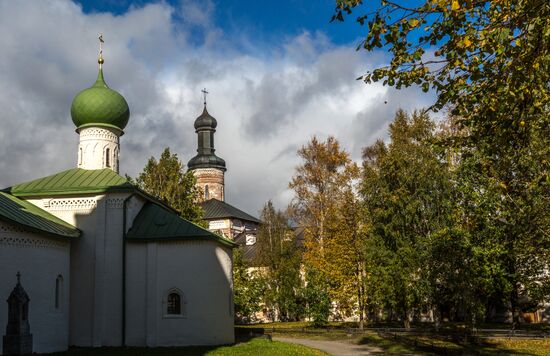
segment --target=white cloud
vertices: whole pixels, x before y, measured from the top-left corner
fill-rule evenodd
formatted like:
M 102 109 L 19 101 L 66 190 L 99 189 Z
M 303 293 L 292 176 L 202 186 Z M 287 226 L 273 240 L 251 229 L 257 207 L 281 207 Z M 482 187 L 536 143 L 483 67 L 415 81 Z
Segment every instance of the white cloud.
M 182 1 L 177 9 L 163 3 L 134 8 L 119 17 L 108 14 L 84 14 L 78 6 L 68 1 L 18 1 L 16 7 L 10 0 L 0 0 L 0 47 L 4 53 L 0 57 L 0 126 L 0 187 L 52 173 L 75 166 L 77 138 L 69 113 L 71 100 L 77 92 L 92 84 L 96 76 L 97 34 L 103 31 L 105 39 L 105 76 L 109 85 L 123 94 L 130 104 L 131 118 L 122 140 L 121 173 L 136 175 L 151 155 L 157 156 L 168 145 L 185 163 L 195 154 L 196 138 L 192 123 L 202 110 L 201 88 L 206 87 L 211 93 L 208 99 L 209 112 L 219 121 L 216 139 L 217 154 L 227 161 L 226 185 L 227 201 L 255 215 L 267 199 L 272 199 L 282 209 L 291 197 L 287 184 L 298 161 L 295 151 L 313 136 L 335 135 L 355 159 L 359 160 L 361 148 L 386 134 L 387 126 L 398 106 L 407 109 L 425 106 L 431 98 L 414 89 L 399 92 L 377 85 L 368 86 L 354 79 L 384 61 L 384 54 L 356 52 L 352 46 L 336 46 L 322 33 L 304 33 L 267 48 L 246 35 L 229 37 L 213 22 L 214 4 L 208 1 L 206 7 L 191 1 Z M 195 38 L 198 30 L 200 41 Z

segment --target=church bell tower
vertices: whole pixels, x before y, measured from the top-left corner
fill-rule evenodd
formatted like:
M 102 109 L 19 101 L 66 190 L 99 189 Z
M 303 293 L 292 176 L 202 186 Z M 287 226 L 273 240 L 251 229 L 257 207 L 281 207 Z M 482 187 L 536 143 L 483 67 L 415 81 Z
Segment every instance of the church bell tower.
M 123 130 L 128 122 L 130 114 L 128 104 L 122 95 L 108 87 L 104 79 L 102 66 L 104 62 L 102 54 L 102 47 L 103 39 L 101 34 L 99 38 L 100 44 L 98 60 L 99 70 L 96 82 L 90 87 L 77 94 L 73 100 L 71 107 L 71 115 L 73 122 L 76 126 L 76 131 L 79 135 L 80 139 L 78 150 L 78 159 L 77 168 L 92 170 L 108 168 L 119 173 L 119 155 L 120 149 L 119 138 L 124 134 Z
M 226 170 L 226 165 L 223 159 L 215 155 L 214 140 L 214 135 L 217 125 L 216 119 L 209 114 L 206 107 L 206 90 L 203 90 L 204 98 L 204 106 L 202 114 L 196 119 L 194 125 L 198 138 L 198 142 L 197 155 L 188 162 L 188 168 L 195 175 L 197 182 L 203 193 L 202 200 L 216 199 L 222 201 L 225 199 L 224 188 L 224 174 Z

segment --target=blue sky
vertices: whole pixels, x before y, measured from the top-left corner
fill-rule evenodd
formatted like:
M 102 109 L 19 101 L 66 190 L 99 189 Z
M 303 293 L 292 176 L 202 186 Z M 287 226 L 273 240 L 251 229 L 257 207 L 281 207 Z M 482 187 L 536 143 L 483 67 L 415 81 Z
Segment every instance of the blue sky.
M 229 34 L 245 31 L 252 35 L 256 41 L 267 43 L 279 42 L 281 38 L 298 35 L 305 31 L 313 32 L 321 31 L 335 44 L 359 43 L 360 34 L 363 29 L 351 16 L 344 22 L 337 22 L 329 23 L 335 8 L 335 0 L 298 0 L 280 1 L 248 0 L 226 1 L 214 0 L 215 8 L 214 17 L 216 24 Z M 78 0 L 85 13 L 108 12 L 119 15 L 123 14 L 133 7 L 142 7 L 150 3 L 156 3 L 160 1 L 142 0 Z M 182 2 L 179 0 L 164 1 L 173 6 L 177 6 Z
M 0 0 L 0 47 L 2 51 L 0 58 L 0 127 L 0 189 L 76 166 L 78 136 L 70 117 L 71 99 L 80 91 L 93 83 L 97 74 L 98 33 L 104 34 L 104 72 L 107 83 L 125 97 L 130 107 L 130 120 L 121 139 L 120 173 L 136 177 L 151 156 L 157 157 L 168 146 L 185 163 L 196 154 L 197 137 L 192 124 L 202 110 L 201 88 L 209 89 L 208 110 L 217 120 L 216 153 L 226 161 L 226 201 L 256 216 L 268 199 L 283 210 L 294 196 L 287 185 L 300 161 L 295 152 L 315 136 L 322 140 L 333 135 L 354 161 L 361 165 L 361 150 L 379 139 L 386 139 L 388 127 L 399 107 L 409 111 L 429 106 L 433 101 L 433 93 L 424 94 L 418 87 L 399 90 L 355 80 L 362 74 L 388 62 L 388 55 L 383 49 L 372 52 L 355 51 L 362 28 L 351 17 L 344 23 L 328 23 L 335 7 L 333 1 L 239 1 L 187 0 L 156 2 L 108 0 L 81 0 L 81 4 L 70 0 L 19 0 L 13 7 L 13 0 Z

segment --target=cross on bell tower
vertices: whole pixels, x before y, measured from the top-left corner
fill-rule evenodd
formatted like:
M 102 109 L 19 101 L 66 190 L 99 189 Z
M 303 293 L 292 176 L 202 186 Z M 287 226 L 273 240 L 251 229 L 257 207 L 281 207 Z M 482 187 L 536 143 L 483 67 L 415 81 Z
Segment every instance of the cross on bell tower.
M 201 91 L 203 94 L 203 101 L 205 108 L 206 106 L 206 97 L 208 93 L 209 95 L 209 92 L 205 89 L 207 88 L 203 88 Z

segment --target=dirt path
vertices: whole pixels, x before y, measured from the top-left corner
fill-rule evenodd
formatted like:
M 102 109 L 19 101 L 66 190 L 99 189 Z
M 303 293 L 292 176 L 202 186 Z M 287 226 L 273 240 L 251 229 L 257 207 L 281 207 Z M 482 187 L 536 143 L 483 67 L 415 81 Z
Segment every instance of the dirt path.
M 381 354 L 384 352 L 381 348 L 365 345 L 358 345 L 348 341 L 318 340 L 292 338 L 280 337 L 274 336 L 273 340 L 290 343 L 300 344 L 306 346 L 324 351 L 333 356 L 348 356 L 377 354 Z

